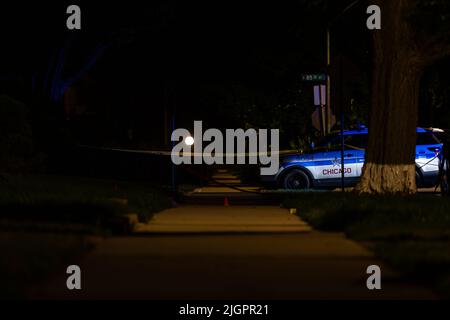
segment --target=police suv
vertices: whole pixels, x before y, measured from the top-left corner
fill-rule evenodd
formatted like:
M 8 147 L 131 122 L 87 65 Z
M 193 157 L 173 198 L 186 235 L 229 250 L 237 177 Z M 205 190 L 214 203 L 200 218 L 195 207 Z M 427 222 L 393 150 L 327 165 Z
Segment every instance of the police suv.
M 272 176 L 261 176 L 263 183 L 285 189 L 293 189 L 328 188 L 341 186 L 342 169 L 341 162 L 341 146 L 342 136 L 339 132 L 326 137 L 307 154 L 291 154 L 280 158 L 280 168 L 277 174 Z M 435 136 L 431 130 L 417 128 L 416 158 L 416 177 L 418 186 L 427 187 L 437 185 L 439 178 L 440 153 L 442 149 L 442 144 Z M 359 181 L 364 163 L 368 134 L 368 128 L 363 128 L 359 130 L 344 131 L 344 180 L 346 186 L 353 186 Z

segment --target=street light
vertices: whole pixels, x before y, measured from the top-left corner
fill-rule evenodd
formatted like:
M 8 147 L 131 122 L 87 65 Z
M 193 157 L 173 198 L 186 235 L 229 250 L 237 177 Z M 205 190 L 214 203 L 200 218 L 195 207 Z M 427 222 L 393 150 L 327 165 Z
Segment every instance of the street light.
M 184 141 L 187 146 L 192 146 L 194 143 L 194 138 L 190 136 L 187 136 Z

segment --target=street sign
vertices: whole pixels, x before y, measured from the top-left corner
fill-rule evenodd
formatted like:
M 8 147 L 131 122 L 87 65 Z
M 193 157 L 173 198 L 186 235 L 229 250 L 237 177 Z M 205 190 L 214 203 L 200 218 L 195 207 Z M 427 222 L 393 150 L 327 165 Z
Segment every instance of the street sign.
M 313 87 L 314 91 L 314 105 L 318 107 L 312 115 L 312 121 L 313 127 L 320 131 L 324 135 L 328 134 L 331 127 L 335 125 L 336 121 L 335 117 L 332 113 L 330 108 L 327 104 L 327 87 L 324 85 L 317 85 Z
M 327 75 L 325 74 L 302 74 L 301 79 L 306 82 L 322 82 L 327 80 Z
M 326 101 L 326 87 L 325 85 L 321 85 L 319 86 L 314 86 L 314 104 L 317 106 L 323 106 L 327 104 Z
M 311 116 L 312 123 L 313 127 L 325 135 L 324 128 L 328 128 L 329 129 L 333 127 L 336 123 L 336 119 L 335 115 L 333 115 L 329 107 L 325 106 L 320 106 L 315 109 L 315 110 Z
M 321 111 L 320 108 L 316 108 L 316 109 L 313 113 L 311 117 L 312 121 L 312 123 L 313 127 L 319 131 L 322 131 Z

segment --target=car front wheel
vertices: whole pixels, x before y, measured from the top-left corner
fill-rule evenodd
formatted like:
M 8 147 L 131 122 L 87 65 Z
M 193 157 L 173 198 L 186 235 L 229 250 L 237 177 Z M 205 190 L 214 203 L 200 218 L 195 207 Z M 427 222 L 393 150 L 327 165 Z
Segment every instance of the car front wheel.
M 284 176 L 284 177 L 282 181 L 282 186 L 284 189 L 293 190 L 306 190 L 310 188 L 311 187 L 311 183 L 309 178 L 307 174 L 303 171 L 299 169 L 294 169 L 290 171 Z

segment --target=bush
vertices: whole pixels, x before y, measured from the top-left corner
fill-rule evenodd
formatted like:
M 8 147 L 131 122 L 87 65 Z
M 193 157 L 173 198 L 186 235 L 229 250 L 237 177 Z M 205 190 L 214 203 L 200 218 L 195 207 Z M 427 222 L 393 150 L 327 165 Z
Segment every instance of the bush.
M 94 248 L 95 244 L 91 239 L 80 235 L 60 234 L 23 233 L 19 232 L 9 233 L 2 232 L 0 235 L 0 249 L 2 253 L 2 258 L 0 261 L 0 280 L 1 286 L 0 295 L 0 299 L 23 299 L 27 298 L 27 291 L 33 286 L 41 283 L 45 281 L 53 274 L 59 270 L 65 268 Z
M 11 176 L 6 181 L 0 182 L 0 221 L 8 223 L 0 226 L 4 229 L 11 225 L 15 225 L 19 222 L 35 222 L 36 227 L 39 223 L 57 223 L 66 225 L 73 230 L 73 224 L 86 226 L 101 227 L 104 221 L 110 221 L 129 213 L 137 213 L 141 221 L 148 221 L 154 213 L 171 206 L 167 193 L 156 188 L 139 183 L 105 180 L 47 175 L 37 176 Z M 114 199 L 125 199 L 124 204 Z
M 32 131 L 29 119 L 29 112 L 24 104 L 5 95 L 0 95 L 0 172 L 20 172 L 28 170 L 33 162 L 33 142 Z
M 297 208 L 301 217 L 320 230 L 345 231 L 354 236 L 368 239 L 368 230 L 379 233 L 386 233 L 387 229 L 406 230 L 424 230 L 428 228 L 437 229 L 450 229 L 450 198 L 432 197 L 428 195 L 420 195 L 408 197 L 402 197 L 388 196 L 384 197 L 368 196 L 360 196 L 349 193 L 344 194 L 338 193 L 308 193 L 289 198 L 283 204 L 288 207 Z

